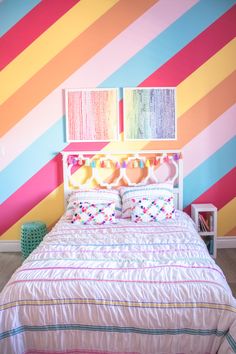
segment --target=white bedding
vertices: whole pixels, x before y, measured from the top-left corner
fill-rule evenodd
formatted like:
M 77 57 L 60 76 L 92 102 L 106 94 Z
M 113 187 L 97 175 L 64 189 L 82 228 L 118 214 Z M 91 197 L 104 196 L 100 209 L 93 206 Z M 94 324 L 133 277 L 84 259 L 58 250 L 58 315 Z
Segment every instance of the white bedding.
M 71 224 L 62 218 L 34 252 L 25 261 L 12 277 L 0 295 L 0 354 L 29 354 L 76 353 L 91 354 L 128 353 L 132 354 L 187 353 L 199 354 L 214 353 L 226 354 L 236 352 L 236 302 L 221 270 L 209 255 L 205 245 L 197 233 L 190 218 L 182 212 L 177 211 L 176 219 L 164 221 L 160 223 L 135 224 L 128 220 L 119 220 L 117 224 L 82 226 Z

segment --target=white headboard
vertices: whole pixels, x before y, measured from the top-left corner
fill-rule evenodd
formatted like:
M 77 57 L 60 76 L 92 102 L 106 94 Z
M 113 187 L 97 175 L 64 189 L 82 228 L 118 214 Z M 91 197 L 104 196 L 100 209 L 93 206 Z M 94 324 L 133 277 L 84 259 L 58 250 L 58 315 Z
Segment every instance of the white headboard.
M 183 164 L 181 150 L 144 150 L 142 151 L 121 151 L 117 152 L 97 151 L 65 151 L 61 152 L 63 160 L 64 194 L 65 206 L 69 196 L 73 190 L 91 188 L 91 184 L 95 184 L 103 188 L 114 188 L 123 185 L 133 186 L 138 185 L 142 185 L 159 182 L 158 172 L 163 166 L 168 167 L 169 175 L 165 176 L 165 179 L 174 183 L 175 207 L 181 211 L 183 208 Z M 72 170 L 76 167 L 81 167 L 89 169 L 90 173 L 82 182 L 74 181 Z M 133 182 L 130 178 L 128 172 L 129 168 L 139 168 L 143 171 L 140 182 Z M 116 177 L 109 182 L 105 179 L 102 179 L 99 170 L 104 168 L 110 170 L 111 174 L 116 170 Z

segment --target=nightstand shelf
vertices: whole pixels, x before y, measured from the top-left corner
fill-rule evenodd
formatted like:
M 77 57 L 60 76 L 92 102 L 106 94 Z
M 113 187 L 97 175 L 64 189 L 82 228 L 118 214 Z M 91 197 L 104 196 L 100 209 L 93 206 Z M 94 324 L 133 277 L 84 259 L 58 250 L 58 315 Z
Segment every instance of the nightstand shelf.
M 210 254 L 213 258 L 216 258 L 217 252 L 217 244 L 216 240 L 217 234 L 217 208 L 212 204 L 192 204 L 191 207 L 191 216 L 197 227 L 199 235 L 200 235 L 205 242 L 207 247 Z

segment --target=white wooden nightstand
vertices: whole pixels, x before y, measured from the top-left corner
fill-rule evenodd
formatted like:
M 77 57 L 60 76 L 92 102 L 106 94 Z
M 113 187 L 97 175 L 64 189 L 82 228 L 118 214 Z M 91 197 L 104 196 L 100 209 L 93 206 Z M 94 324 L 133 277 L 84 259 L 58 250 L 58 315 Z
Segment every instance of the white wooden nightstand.
M 205 242 L 207 246 L 208 250 L 210 254 L 213 258 L 216 258 L 217 252 L 217 208 L 212 204 L 192 204 L 191 207 L 191 216 L 197 227 L 199 235 L 200 235 Z

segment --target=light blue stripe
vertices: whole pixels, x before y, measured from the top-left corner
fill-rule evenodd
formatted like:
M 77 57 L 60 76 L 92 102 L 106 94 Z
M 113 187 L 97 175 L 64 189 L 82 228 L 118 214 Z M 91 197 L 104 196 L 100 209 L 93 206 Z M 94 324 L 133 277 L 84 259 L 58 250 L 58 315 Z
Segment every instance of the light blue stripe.
M 126 263 L 135 263 L 133 262 L 140 263 L 145 263 L 146 265 L 147 259 L 126 259 L 112 258 L 114 259 L 108 258 L 99 259 L 97 258 L 92 259 L 84 258 L 66 258 L 63 254 L 63 257 L 59 258 L 46 258 L 38 260 L 33 259 L 31 260 L 25 261 L 25 263 L 29 263 L 49 261 L 59 260 L 68 261 L 74 260 L 90 262 L 107 262 L 107 261 L 112 262 L 119 263 L 117 262 Z M 211 259 L 209 258 L 209 254 L 210 253 L 206 252 L 206 257 L 188 257 L 188 260 L 186 260 L 186 256 L 184 257 L 178 257 L 174 258 L 172 255 L 172 260 L 175 261 L 182 261 L 186 262 L 188 261 L 190 265 L 194 262 L 198 262 L 200 261 L 208 264 L 210 263 L 211 265 Z M 148 261 L 150 263 L 156 263 L 163 264 L 163 260 L 153 260 L 153 259 Z M 199 250 L 193 250 L 194 252 L 198 251 L 199 253 Z
M 149 185 L 151 186 L 140 187 L 135 189 L 135 187 L 124 187 L 129 189 L 128 190 L 121 194 L 124 196 L 128 194 L 131 194 L 131 196 L 133 192 L 141 192 L 146 191 L 150 192 L 151 191 L 155 191 L 155 193 L 158 189 L 158 192 L 163 190 L 168 192 L 171 193 L 173 192 L 173 190 L 168 188 L 160 187 L 155 186 L 157 185 Z M 130 196 L 129 198 L 131 198 Z
M 62 242 L 58 243 L 50 242 L 50 246 L 60 246 L 62 245 L 76 247 L 80 248 L 83 247 L 99 247 L 101 246 L 106 247 L 110 247 L 133 246 L 138 247 L 136 246 L 141 246 L 152 247 L 158 245 L 156 246 L 169 245 L 177 245 L 177 243 L 175 242 L 170 242 L 166 243 L 162 242 L 154 243 L 146 244 L 148 243 L 127 243 L 107 244 L 103 243 L 91 244 L 79 244 L 81 245 L 69 243 L 68 242 L 64 243 Z M 204 248 L 204 245 L 192 242 L 189 242 L 187 239 L 186 243 L 182 242 L 181 243 L 181 247 L 183 244 L 188 245 L 194 245 L 201 248 Z M 86 232 L 86 234 L 88 230 L 87 228 Z M 180 231 L 178 232 L 182 232 L 184 231 Z M 55 235 L 57 235 L 56 232 Z
M 169 50 L 170 42 L 178 52 L 182 45 L 182 37 L 187 41 L 191 41 L 196 35 L 212 23 L 218 17 L 228 10 L 234 2 L 233 0 L 222 1 L 208 0 L 204 0 L 196 5 L 153 41 L 141 51 L 132 59 L 119 70 L 115 74 L 118 84 L 114 84 L 113 75 L 101 84 L 101 86 L 125 86 L 125 80 L 129 80 L 129 86 L 135 81 L 134 86 L 137 85 L 159 67 L 163 62 L 159 63 L 156 57 L 156 53 L 161 53 L 165 62 L 175 53 Z M 64 120 L 63 116 L 55 125 L 50 128 L 21 154 L 9 165 L 5 168 L 1 174 L 0 181 L 4 186 L 4 190 L 1 189 L 0 202 L 4 201 L 54 157 L 57 152 L 62 150 L 66 145 L 64 135 L 65 133 Z M 132 60 L 134 60 L 138 68 L 135 72 L 128 70 L 133 64 Z M 188 27 L 191 22 L 189 31 L 184 31 L 184 28 Z M 144 74 L 142 72 L 144 67 L 149 72 Z M 203 16 L 198 16 L 200 12 L 204 12 Z M 181 34 L 177 40 L 177 33 Z M 151 59 L 151 66 L 148 65 Z M 191 33 L 190 37 L 186 33 Z M 147 65 L 144 63 L 147 59 Z
M 5 200 L 20 187 L 27 181 L 36 173 L 46 164 L 56 156 L 60 151 L 64 149 L 67 144 L 64 141 L 64 119 L 61 119 L 55 124 L 43 135 L 39 138 L 27 149 L 20 155 L 9 165 L 1 172 L 0 177 L 0 186 L 2 186 L 0 194 L 0 201 L 1 203 Z
M 0 3 L 0 35 L 3 35 L 5 33 L 12 27 L 31 10 L 39 3 L 40 3 L 40 0 L 25 0 L 21 1 L 17 0 L 2 0 Z
M 152 335 L 175 335 L 182 334 L 202 336 L 210 336 L 214 335 L 220 337 L 225 336 L 228 332 L 216 329 L 194 329 L 190 328 L 170 329 L 149 329 L 134 327 L 105 326 L 84 325 L 78 324 L 57 324 L 55 325 L 34 326 L 26 325 L 14 328 L 10 330 L 0 333 L 0 340 L 12 336 L 25 332 L 49 331 L 68 330 L 91 331 L 102 332 L 106 332 L 129 333 L 134 333 Z
M 202 194 L 219 180 L 232 169 L 236 166 L 236 138 L 234 137 L 209 158 L 198 167 L 184 179 L 184 207 L 189 205 Z
M 216 20 L 235 4 L 235 0 L 220 1 L 212 0 L 202 0 L 194 6 L 171 25 L 134 56 L 129 61 L 99 85 L 102 87 L 118 87 L 137 86 L 166 62 Z

